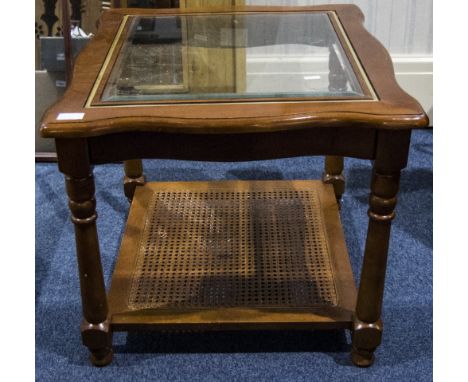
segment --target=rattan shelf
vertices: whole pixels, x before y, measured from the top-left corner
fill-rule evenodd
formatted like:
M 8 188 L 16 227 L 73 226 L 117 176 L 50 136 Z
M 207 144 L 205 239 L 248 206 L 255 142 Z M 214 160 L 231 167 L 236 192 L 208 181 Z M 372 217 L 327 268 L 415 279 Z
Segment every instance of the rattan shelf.
M 126 330 L 138 328 L 195 329 L 351 328 L 356 296 L 356 291 L 339 218 L 338 208 L 332 186 L 318 181 L 224 181 L 220 182 L 191 182 L 149 183 L 136 189 L 109 295 L 112 330 Z

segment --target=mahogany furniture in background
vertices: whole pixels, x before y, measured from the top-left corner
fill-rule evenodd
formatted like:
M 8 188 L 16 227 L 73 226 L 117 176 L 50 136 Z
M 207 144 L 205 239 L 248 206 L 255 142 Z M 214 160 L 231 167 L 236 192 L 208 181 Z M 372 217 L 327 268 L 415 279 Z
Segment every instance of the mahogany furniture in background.
M 64 174 L 75 231 L 83 310 L 82 335 L 94 365 L 106 365 L 112 360 L 112 332 L 120 330 L 179 329 L 352 329 L 352 361 L 359 366 L 370 366 L 382 334 L 381 310 L 391 222 L 394 217 L 400 173 L 407 163 L 411 129 L 426 127 L 428 120 L 420 105 L 397 86 L 388 52 L 363 28 L 363 13 L 354 5 L 332 5 L 313 7 L 239 7 L 215 10 L 170 9 L 166 10 L 116 9 L 103 13 L 99 31 L 76 61 L 73 80 L 63 99 L 48 110 L 43 119 L 41 135 L 55 139 L 60 171 Z M 242 161 L 290 157 L 305 155 L 328 155 L 324 181 L 250 181 L 141 183 L 142 169 L 126 171 L 130 181 L 128 195 L 133 198 L 117 264 L 108 295 L 105 290 L 96 227 L 96 207 L 92 166 L 114 161 L 129 161 L 141 158 L 164 158 L 212 161 Z M 374 160 L 369 205 L 369 225 L 359 287 L 356 291 L 340 222 L 337 200 L 343 191 L 342 156 Z M 226 57 L 222 68 L 214 62 L 221 57 Z M 275 53 L 285 59 L 274 61 Z

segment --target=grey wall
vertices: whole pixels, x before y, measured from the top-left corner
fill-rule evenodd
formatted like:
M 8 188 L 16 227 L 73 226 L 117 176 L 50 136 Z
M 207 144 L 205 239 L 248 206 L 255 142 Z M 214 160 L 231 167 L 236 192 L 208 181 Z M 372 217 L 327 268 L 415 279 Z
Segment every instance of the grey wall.
M 246 5 L 309 5 L 332 4 L 341 4 L 352 3 L 358 5 L 365 15 L 365 27 L 384 44 L 392 55 L 432 55 L 433 0 L 246 0 Z

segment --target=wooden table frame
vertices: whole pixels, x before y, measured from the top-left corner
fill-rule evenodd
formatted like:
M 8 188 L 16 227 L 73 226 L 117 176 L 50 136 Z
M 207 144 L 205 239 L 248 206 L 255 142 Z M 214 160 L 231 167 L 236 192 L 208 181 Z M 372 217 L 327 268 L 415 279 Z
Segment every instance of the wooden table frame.
M 85 101 L 121 19 L 126 14 L 184 13 L 188 10 L 112 10 L 105 14 L 98 34 L 77 60 L 73 81 L 64 98 L 45 114 L 41 130 L 43 137 L 55 137 L 59 169 L 65 176 L 70 209 L 75 230 L 83 312 L 82 334 L 83 342 L 90 350 L 94 365 L 107 365 L 112 357 L 112 333 L 99 249 L 96 226 L 97 214 L 92 166 L 108 162 L 134 160 L 141 158 L 162 158 L 215 161 L 239 161 L 269 159 L 308 155 L 328 155 L 324 181 L 334 184 L 337 197 L 343 193 L 342 156 L 373 160 L 373 171 L 369 204 L 369 224 L 354 319 L 352 343 L 352 359 L 357 366 L 369 366 L 373 361 L 373 354 L 381 340 L 382 330 L 381 311 L 391 223 L 394 217 L 400 174 L 407 163 L 411 129 L 427 126 L 428 120 L 420 105 L 400 89 L 396 83 L 389 54 L 362 26 L 363 16 L 357 6 L 341 6 L 286 8 L 259 7 L 235 9 L 239 12 L 326 10 L 336 12 L 379 98 L 377 102 L 328 102 L 311 103 L 304 101 L 293 103 L 265 103 L 254 108 L 250 103 L 226 105 L 222 109 L 211 104 L 132 108 L 85 108 Z M 130 189 L 143 182 L 141 166 L 126 169 Z M 81 121 L 56 121 L 59 112 L 87 113 Z M 208 107 L 211 118 L 204 117 Z

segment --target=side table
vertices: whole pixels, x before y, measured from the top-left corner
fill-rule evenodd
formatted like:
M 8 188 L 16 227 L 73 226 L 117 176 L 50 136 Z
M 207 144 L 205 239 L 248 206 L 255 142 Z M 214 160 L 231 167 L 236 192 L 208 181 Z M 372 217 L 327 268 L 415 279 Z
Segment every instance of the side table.
M 113 331 L 192 329 L 200 330 L 269 329 L 350 329 L 352 333 L 352 361 L 359 366 L 370 366 L 382 334 L 381 311 L 391 223 L 395 215 L 400 172 L 406 166 L 412 129 L 426 127 L 428 120 L 420 105 L 397 86 L 390 57 L 381 44 L 364 29 L 362 12 L 353 4 L 309 7 L 237 7 L 215 10 L 194 9 L 176 10 L 115 9 L 103 13 L 98 33 L 77 59 L 72 82 L 62 100 L 49 109 L 42 120 L 41 135 L 55 139 L 60 170 L 64 175 L 75 232 L 83 311 L 81 328 L 83 343 L 89 348 L 93 365 L 104 366 L 112 360 L 112 335 Z M 211 161 L 241 161 L 280 158 L 305 155 L 327 155 L 324 180 L 304 181 L 145 182 L 139 158 L 163 158 Z M 131 205 L 109 294 L 105 290 L 96 227 L 97 216 L 92 165 L 127 160 L 125 186 Z M 339 217 L 339 199 L 344 190 L 343 163 L 344 156 L 374 161 L 369 204 L 369 224 L 359 288 L 355 286 Z

